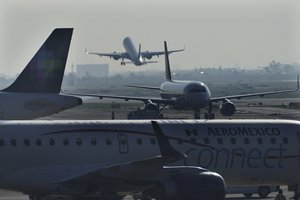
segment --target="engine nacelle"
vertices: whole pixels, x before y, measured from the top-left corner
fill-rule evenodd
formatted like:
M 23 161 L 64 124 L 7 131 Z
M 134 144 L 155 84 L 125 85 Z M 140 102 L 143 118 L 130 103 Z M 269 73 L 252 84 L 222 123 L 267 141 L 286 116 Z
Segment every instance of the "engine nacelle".
M 118 60 L 122 57 L 118 56 L 113 56 L 111 57 L 115 60 Z
M 150 59 L 152 58 L 152 55 L 146 55 L 148 54 L 144 55 L 145 58 Z
M 193 174 L 184 174 L 176 177 L 172 180 L 168 181 L 163 184 L 163 194 L 162 199 L 193 200 L 205 199 L 206 200 L 225 200 L 225 184 L 223 178 L 219 174 L 211 172 L 203 172 L 198 174 L 191 173 Z
M 228 100 L 226 100 L 220 107 L 220 113 L 225 116 L 233 116 L 236 110 L 236 108 L 234 104 Z

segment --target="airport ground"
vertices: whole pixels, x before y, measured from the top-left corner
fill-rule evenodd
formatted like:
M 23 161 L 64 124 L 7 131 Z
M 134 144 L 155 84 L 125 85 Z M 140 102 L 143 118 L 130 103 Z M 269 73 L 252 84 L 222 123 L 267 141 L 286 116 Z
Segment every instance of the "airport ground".
M 216 119 L 289 119 L 300 120 L 300 99 L 298 98 L 274 99 L 261 98 L 257 99 L 245 99 L 232 101 L 235 103 L 237 111 L 234 116 L 230 117 L 222 116 L 219 111 L 218 106 L 220 105 L 215 105 L 213 111 L 215 114 Z M 112 119 L 112 114 L 115 119 L 127 119 L 127 115 L 130 111 L 134 111 L 143 107 L 143 103 L 134 101 L 114 100 L 109 99 L 85 98 L 83 104 L 83 105 L 49 116 L 41 118 L 39 119 L 59 120 L 68 119 L 81 120 L 79 119 L 88 120 L 103 120 Z M 163 112 L 164 119 L 193 119 L 193 111 L 189 110 L 175 110 L 167 107 Z M 298 108 L 293 108 L 288 105 L 298 105 Z M 205 110 L 203 110 L 201 116 L 203 118 Z
M 216 106 L 214 111 L 217 119 L 221 118 L 230 119 L 289 119 L 300 120 L 300 108 L 291 108 L 288 106 L 292 103 L 300 104 L 300 99 L 296 98 L 280 99 L 274 99 L 258 98 L 260 99 L 240 100 L 234 101 L 237 108 L 236 114 L 232 117 L 225 117 L 220 114 Z M 141 108 L 144 104 L 137 102 L 126 102 L 122 100 L 100 100 L 96 98 L 85 98 L 83 105 L 47 117 L 39 118 L 45 120 L 57 120 L 72 119 L 76 120 L 81 119 L 87 120 L 91 119 L 96 120 L 112 119 L 112 112 L 114 112 L 114 119 L 127 119 L 128 112 Z M 165 118 L 174 119 L 193 119 L 193 111 L 179 111 L 167 108 L 163 113 Z M 28 196 L 15 192 L 0 190 L 0 200 L 27 200 Z M 231 194 L 226 196 L 226 199 L 231 200 L 247 199 L 241 194 Z M 287 191 L 287 186 L 281 186 L 285 195 L 288 199 L 292 197 L 294 193 Z M 277 192 L 272 192 L 268 197 L 261 200 L 271 199 L 275 199 Z M 258 195 L 254 194 L 250 199 L 260 199 Z M 128 200 L 133 198 L 127 197 Z
M 21 193 L 11 191 L 1 190 L 0 191 L 0 200 L 28 200 L 28 196 Z M 226 200 L 245 200 L 250 199 L 254 200 L 258 199 L 263 200 L 275 199 L 277 192 L 271 192 L 267 198 L 258 198 L 260 197 L 256 194 L 254 194 L 251 198 L 247 198 L 242 194 L 230 194 L 226 195 Z M 282 185 L 283 192 L 286 197 L 286 199 L 289 199 L 293 197 L 293 193 L 288 191 L 287 192 L 287 187 L 283 186 Z M 131 200 L 133 199 L 129 196 L 125 197 L 125 200 Z

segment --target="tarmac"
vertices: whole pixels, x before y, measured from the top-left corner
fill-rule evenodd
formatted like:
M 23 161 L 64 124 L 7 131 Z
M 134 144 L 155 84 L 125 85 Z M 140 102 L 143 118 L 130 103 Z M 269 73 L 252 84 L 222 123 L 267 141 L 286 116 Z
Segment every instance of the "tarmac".
M 94 120 L 111 119 L 114 112 L 114 119 L 127 119 L 128 112 L 135 110 L 139 107 L 142 108 L 143 104 L 136 102 L 125 102 L 121 100 L 100 100 L 96 98 L 85 98 L 83 105 L 49 116 L 40 118 L 42 120 L 62 120 L 66 119 L 83 120 Z M 300 120 L 300 109 L 293 109 L 288 107 L 289 103 L 294 102 L 300 102 L 299 99 L 293 98 L 295 99 L 257 99 L 234 101 L 237 108 L 236 114 L 232 117 L 225 117 L 220 115 L 215 106 L 215 114 L 216 118 L 229 119 L 287 119 Z M 193 111 L 178 111 L 167 107 L 163 113 L 165 118 L 180 119 L 193 119 Z M 0 200 L 27 200 L 28 196 L 18 192 L 0 190 Z M 225 199 L 231 200 L 248 199 L 242 195 L 244 194 L 228 194 Z M 250 199 L 259 199 L 264 200 L 271 199 L 275 199 L 277 192 L 272 192 L 266 199 L 262 199 L 255 193 Z M 287 186 L 281 186 L 285 195 L 288 199 L 292 197 L 294 193 L 287 191 Z M 126 197 L 126 199 L 133 199 L 130 197 Z

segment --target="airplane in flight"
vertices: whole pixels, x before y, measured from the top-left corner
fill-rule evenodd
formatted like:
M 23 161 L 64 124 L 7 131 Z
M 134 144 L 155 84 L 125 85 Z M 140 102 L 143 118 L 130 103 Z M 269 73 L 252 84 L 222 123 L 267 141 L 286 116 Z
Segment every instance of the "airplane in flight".
M 126 37 L 123 41 L 123 45 L 126 51 L 127 52 L 122 52 L 118 53 L 118 52 L 109 53 L 89 52 L 86 50 L 87 55 L 88 54 L 97 55 L 101 57 L 104 56 L 117 60 L 121 59 L 121 65 L 129 64 L 133 64 L 137 66 L 146 65 L 144 64 L 151 63 L 157 63 L 157 61 L 146 61 L 146 59 L 150 59 L 154 56 L 160 57 L 159 56 L 164 54 L 166 52 L 162 51 L 141 51 L 141 44 L 139 44 L 139 47 L 138 52 L 134 45 L 130 37 Z M 183 51 L 186 49 L 185 48 L 181 49 L 168 51 L 169 55 L 171 53 Z M 126 59 L 131 60 L 128 62 L 124 61 L 124 59 Z
M 177 110 L 190 109 L 194 110 L 194 118 L 199 120 L 200 116 L 200 109 L 207 109 L 208 113 L 205 113 L 205 119 L 215 119 L 214 114 L 212 111 L 212 104 L 218 102 L 222 102 L 220 109 L 220 113 L 225 116 L 233 116 L 236 110 L 235 104 L 229 100 L 232 99 L 241 99 L 241 98 L 257 96 L 262 97 L 266 95 L 285 93 L 296 92 L 299 88 L 299 74 L 297 80 L 297 86 L 295 89 L 264 92 L 257 93 L 253 93 L 237 95 L 214 97 L 211 96 L 211 93 L 207 85 L 200 81 L 189 81 L 173 80 L 171 74 L 169 59 L 168 54 L 167 44 L 168 43 L 164 42 L 165 58 L 165 77 L 166 81 L 162 83 L 160 87 L 145 86 L 133 85 L 125 85 L 125 86 L 138 88 L 145 89 L 150 89 L 159 91 L 161 98 L 138 97 L 132 96 L 105 95 L 99 94 L 68 93 L 65 94 L 83 96 L 87 96 L 103 98 L 111 98 L 129 100 L 143 101 L 145 105 L 143 109 L 153 110 L 157 110 L 159 114 L 165 107 L 169 106 Z
M 70 96 L 60 94 L 61 87 L 67 58 L 72 35 L 73 29 L 69 28 L 64 28 L 60 29 L 55 29 L 27 65 L 14 82 L 6 88 L 0 91 L 0 120 L 27 119 L 32 119 L 45 116 L 56 113 L 69 108 L 82 104 L 81 98 Z
M 183 200 L 190 199 L 223 200 L 225 196 L 225 185 L 250 185 L 288 185 L 290 190 L 295 192 L 296 199 L 299 199 L 300 186 L 300 122 L 291 120 L 160 120 L 154 121 L 144 120 L 64 121 L 3 121 L 0 125 L 0 157 L 2 161 L 0 167 L 0 188 L 22 192 L 30 196 L 30 200 L 50 199 L 54 197 L 61 199 L 121 199 L 126 195 L 142 194 L 143 199 L 176 199 Z

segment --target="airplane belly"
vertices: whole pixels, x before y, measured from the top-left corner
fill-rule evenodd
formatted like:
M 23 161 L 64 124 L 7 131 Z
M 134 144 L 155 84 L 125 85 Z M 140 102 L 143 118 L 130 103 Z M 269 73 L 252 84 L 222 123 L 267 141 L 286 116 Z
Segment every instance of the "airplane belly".
M 130 38 L 125 38 L 123 42 L 123 45 L 126 51 L 129 55 L 132 60 L 135 61 L 139 61 L 138 54 L 138 53 L 132 42 Z

